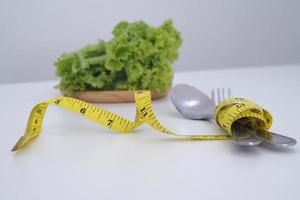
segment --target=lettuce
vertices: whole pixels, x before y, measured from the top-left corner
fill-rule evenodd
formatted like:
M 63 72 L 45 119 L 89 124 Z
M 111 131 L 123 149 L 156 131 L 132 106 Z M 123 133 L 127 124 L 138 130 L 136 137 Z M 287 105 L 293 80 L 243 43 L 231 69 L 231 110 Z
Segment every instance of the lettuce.
M 56 69 L 56 73 L 61 79 L 58 88 L 66 95 L 72 95 L 73 91 L 96 90 L 129 90 L 148 89 L 163 93 L 171 86 L 174 73 L 172 63 L 178 58 L 179 54 L 178 49 L 181 45 L 182 41 L 180 34 L 174 27 L 171 20 L 167 20 L 158 28 L 152 27 L 141 21 L 130 23 L 123 21 L 117 24 L 113 31 L 113 38 L 109 41 L 100 40 L 94 44 L 88 45 L 76 51 L 69 53 L 65 53 L 60 56 L 55 63 Z

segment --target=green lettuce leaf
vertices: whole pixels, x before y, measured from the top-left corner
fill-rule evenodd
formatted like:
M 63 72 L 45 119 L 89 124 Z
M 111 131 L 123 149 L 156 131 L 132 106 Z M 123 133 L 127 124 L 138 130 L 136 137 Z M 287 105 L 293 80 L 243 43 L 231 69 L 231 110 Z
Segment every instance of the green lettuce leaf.
M 180 34 L 174 27 L 171 20 L 167 20 L 158 28 L 152 27 L 141 21 L 130 23 L 123 21 L 117 24 L 113 31 L 113 38 L 109 41 L 99 40 L 96 44 L 88 45 L 74 52 L 62 54 L 55 63 L 56 69 L 56 73 L 61 79 L 58 88 L 66 95 L 72 95 L 73 91 L 94 90 L 129 90 L 148 89 L 163 93 L 171 86 L 174 73 L 172 63 L 178 58 L 179 54 L 178 50 L 181 45 L 182 41 Z

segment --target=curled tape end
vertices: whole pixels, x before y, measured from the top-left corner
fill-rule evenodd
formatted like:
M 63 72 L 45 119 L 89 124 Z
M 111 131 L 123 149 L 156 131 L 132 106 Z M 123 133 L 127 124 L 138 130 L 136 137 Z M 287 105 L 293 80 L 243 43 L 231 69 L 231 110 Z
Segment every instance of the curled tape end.
M 21 137 L 20 137 L 16 144 L 14 146 L 11 150 L 11 152 L 14 152 L 20 149 L 23 145 L 22 145 L 25 139 L 25 137 L 23 136 Z

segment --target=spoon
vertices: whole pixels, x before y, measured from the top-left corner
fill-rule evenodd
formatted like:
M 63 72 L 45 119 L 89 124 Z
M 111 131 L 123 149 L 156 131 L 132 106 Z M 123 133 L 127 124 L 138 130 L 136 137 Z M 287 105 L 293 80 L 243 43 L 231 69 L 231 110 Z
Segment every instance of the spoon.
M 206 119 L 208 120 L 214 118 L 214 111 L 216 106 L 212 100 L 204 93 L 196 88 L 186 84 L 180 84 L 172 88 L 170 97 L 173 104 L 178 111 L 186 117 L 190 119 L 200 119 L 198 120 Z M 251 146 L 260 144 L 263 140 L 255 134 L 255 132 L 247 130 L 246 132 L 239 124 L 232 126 L 233 133 L 232 137 L 236 144 L 246 146 Z
M 205 119 L 209 120 L 214 118 L 214 114 L 215 106 L 214 102 L 204 93 L 196 88 L 186 84 L 179 84 L 172 88 L 170 97 L 172 102 L 175 107 L 181 114 L 190 119 L 196 119 L 200 120 Z M 233 139 L 237 144 L 242 145 L 249 145 L 251 146 L 260 144 L 263 140 L 264 143 L 276 146 L 291 146 L 296 144 L 296 140 L 292 138 L 274 133 L 267 131 L 259 130 L 255 130 L 250 127 L 243 126 L 241 123 L 234 123 L 232 127 L 232 135 Z

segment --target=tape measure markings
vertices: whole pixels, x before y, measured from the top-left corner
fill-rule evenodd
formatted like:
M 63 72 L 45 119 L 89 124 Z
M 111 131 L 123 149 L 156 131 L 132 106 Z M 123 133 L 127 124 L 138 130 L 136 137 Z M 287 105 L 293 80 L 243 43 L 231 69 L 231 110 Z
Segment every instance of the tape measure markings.
M 151 95 L 150 91 L 135 91 L 136 111 L 135 120 L 131 121 L 119 115 L 113 113 L 95 105 L 70 97 L 59 97 L 45 101 L 35 106 L 30 113 L 25 134 L 18 141 L 12 150 L 15 151 L 20 149 L 28 144 L 32 139 L 37 137 L 41 133 L 44 116 L 49 105 L 55 105 L 80 115 L 104 126 L 112 130 L 122 133 L 129 133 L 134 129 L 145 123 L 147 123 L 154 129 L 166 134 L 172 135 L 182 139 L 203 140 L 227 140 L 231 139 L 231 127 L 234 122 L 241 119 L 247 119 L 253 126 L 257 126 L 256 128 L 267 130 L 272 125 L 272 117 L 270 113 L 256 104 L 248 100 L 241 98 L 234 98 L 226 99 L 217 106 L 215 111 L 216 121 L 219 126 L 227 133 L 223 135 L 185 135 L 174 133 L 163 126 L 157 118 L 154 113 L 151 101 Z

